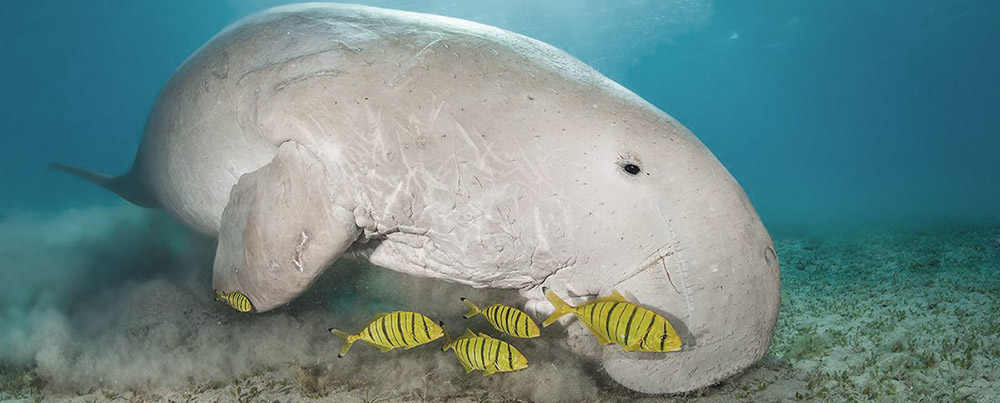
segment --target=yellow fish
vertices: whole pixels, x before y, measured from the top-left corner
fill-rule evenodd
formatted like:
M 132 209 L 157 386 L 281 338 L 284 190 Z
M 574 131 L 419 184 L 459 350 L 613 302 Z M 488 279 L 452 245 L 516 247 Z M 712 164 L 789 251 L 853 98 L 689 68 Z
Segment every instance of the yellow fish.
M 488 306 L 481 310 L 474 304 L 463 296 L 461 300 L 470 310 L 463 316 L 467 319 L 482 314 L 495 329 L 503 333 L 514 337 L 525 338 L 533 338 L 540 336 L 540 331 L 536 323 L 525 312 L 509 306 L 500 304 L 493 304 Z
M 215 299 L 224 301 L 231 307 L 241 312 L 248 312 L 252 310 L 253 306 L 249 298 L 239 291 L 235 291 L 224 294 L 215 289 Z
M 511 372 L 526 368 L 528 364 L 526 357 L 510 344 L 481 333 L 477 335 L 468 329 L 464 335 L 451 342 L 445 333 L 446 344 L 442 347 L 442 351 L 453 350 L 467 374 L 474 370 L 482 370 L 484 375 L 491 375 L 497 372 Z
M 333 328 L 329 329 L 332 334 L 344 341 L 339 351 L 338 358 L 344 356 L 355 341 L 362 340 L 372 344 L 383 352 L 387 352 L 395 348 L 403 348 L 408 349 L 428 343 L 441 337 L 444 333 L 443 329 L 436 323 L 426 316 L 415 312 L 396 311 L 389 313 L 379 313 L 355 336 Z
M 612 292 L 611 296 L 595 299 L 575 307 L 569 305 L 555 294 L 552 290 L 543 290 L 546 296 L 555 307 L 555 312 L 543 321 L 545 328 L 567 313 L 574 313 L 595 336 L 601 345 L 618 344 L 624 347 L 624 351 L 651 352 L 668 352 L 679 351 L 682 346 L 682 340 L 670 323 L 663 317 L 650 310 L 636 304 L 628 302 L 616 291 Z

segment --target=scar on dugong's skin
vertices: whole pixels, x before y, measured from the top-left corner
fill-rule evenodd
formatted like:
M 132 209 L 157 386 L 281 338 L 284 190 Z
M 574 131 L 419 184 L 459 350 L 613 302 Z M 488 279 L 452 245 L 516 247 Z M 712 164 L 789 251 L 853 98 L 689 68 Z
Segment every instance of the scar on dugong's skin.
M 204 45 L 179 68 L 162 91 L 150 115 L 135 163 L 127 174 L 113 178 L 76 168 L 58 166 L 95 182 L 139 205 L 164 208 L 190 227 L 219 238 L 212 288 L 223 292 L 240 291 L 249 297 L 258 311 L 268 311 L 297 297 L 335 260 L 344 256 L 405 273 L 482 287 L 517 288 L 528 300 L 527 309 L 541 315 L 552 310 L 540 290 L 545 285 L 574 303 L 615 290 L 671 319 L 685 338 L 685 351 L 666 354 L 627 353 L 614 346 L 598 348 L 577 322 L 568 329 L 577 351 L 598 353 L 608 374 L 628 388 L 650 393 L 683 392 L 713 384 L 744 369 L 762 357 L 770 344 L 779 309 L 779 266 L 769 237 L 745 193 L 719 162 L 686 128 L 646 101 L 567 54 L 542 42 L 489 26 L 451 18 L 359 6 L 310 4 L 275 8 L 231 26 Z

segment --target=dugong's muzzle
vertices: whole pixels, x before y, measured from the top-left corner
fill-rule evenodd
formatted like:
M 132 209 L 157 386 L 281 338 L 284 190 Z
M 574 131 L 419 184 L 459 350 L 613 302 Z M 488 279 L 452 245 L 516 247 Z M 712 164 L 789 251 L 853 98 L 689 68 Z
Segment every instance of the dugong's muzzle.
M 629 231 L 657 241 L 645 249 L 630 251 L 622 260 L 641 255 L 643 261 L 609 269 L 618 262 L 569 269 L 552 276 L 545 285 L 572 298 L 574 306 L 593 297 L 595 290 L 602 296 L 617 291 L 630 301 L 651 309 L 667 319 L 682 337 L 682 351 L 661 353 L 627 352 L 619 345 L 603 345 L 598 352 L 607 374 L 627 388 L 646 393 L 682 393 L 715 384 L 745 369 L 762 358 L 769 348 L 778 317 L 780 294 L 779 264 L 770 237 L 742 189 L 715 159 L 704 158 L 702 166 L 686 173 L 692 184 L 683 195 L 676 192 L 650 204 L 648 215 Z M 579 352 L 593 354 L 591 341 L 595 339 L 578 320 L 566 318 L 571 346 Z M 551 307 L 532 293 L 529 297 L 539 313 L 551 312 Z M 600 253 L 613 253 L 613 247 Z
M 622 280 L 613 287 L 668 318 L 683 338 L 683 351 L 670 353 L 642 353 L 626 352 L 619 346 L 603 346 L 602 359 L 606 373 L 626 387 L 646 393 L 675 393 L 689 391 L 714 384 L 745 369 L 763 357 L 769 348 L 778 316 L 780 293 L 778 261 L 770 238 L 742 189 L 727 174 L 724 187 L 708 193 L 712 196 L 677 202 L 693 204 L 668 206 L 676 211 L 697 212 L 683 217 L 662 217 L 674 239 L 638 274 Z

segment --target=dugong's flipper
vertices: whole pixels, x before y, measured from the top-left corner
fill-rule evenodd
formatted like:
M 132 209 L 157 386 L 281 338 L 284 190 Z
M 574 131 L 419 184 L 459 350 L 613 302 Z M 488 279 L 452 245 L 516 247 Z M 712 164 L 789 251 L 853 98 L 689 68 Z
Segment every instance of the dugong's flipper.
M 352 199 L 345 194 L 346 187 L 338 185 L 315 156 L 298 142 L 288 141 L 280 146 L 273 160 L 258 170 L 243 175 L 231 191 L 229 202 L 223 212 L 214 267 L 213 288 L 223 293 L 238 291 L 248 296 L 257 312 L 267 311 L 286 303 L 299 295 L 358 238 L 360 232 L 348 203 Z

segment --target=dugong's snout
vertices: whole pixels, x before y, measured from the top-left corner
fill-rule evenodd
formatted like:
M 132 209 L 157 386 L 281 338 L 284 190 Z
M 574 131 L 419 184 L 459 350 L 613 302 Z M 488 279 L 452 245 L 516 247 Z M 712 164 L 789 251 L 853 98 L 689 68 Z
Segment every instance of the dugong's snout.
M 719 217 L 706 216 L 693 223 L 674 222 L 675 244 L 638 274 L 615 284 L 613 289 L 622 290 L 636 301 L 668 318 L 683 340 L 682 351 L 670 353 L 627 353 L 617 346 L 604 347 L 601 357 L 606 373 L 628 388 L 647 393 L 676 393 L 694 390 L 717 383 L 745 369 L 762 358 L 769 348 L 778 316 L 779 300 L 779 266 L 771 241 L 752 208 L 742 214 Z
M 667 318 L 682 339 L 681 351 L 660 353 L 626 352 L 621 345 L 602 346 L 599 353 L 606 373 L 625 387 L 647 393 L 681 393 L 715 384 L 749 367 L 765 355 L 770 345 L 778 315 L 780 295 L 779 265 L 771 239 L 744 191 L 717 159 L 699 142 L 687 135 L 679 135 L 664 143 L 661 137 L 630 137 L 620 153 L 627 157 L 621 173 L 602 182 L 606 197 L 592 198 L 600 215 L 590 216 L 604 231 L 586 233 L 575 242 L 589 242 L 594 252 L 581 252 L 576 265 L 555 273 L 542 284 L 570 297 L 575 304 L 617 291 L 629 299 Z M 573 347 L 585 347 L 578 341 L 595 339 L 582 325 L 566 319 Z M 635 175 L 627 169 L 629 161 L 636 161 Z M 525 296 L 538 300 L 532 291 Z

